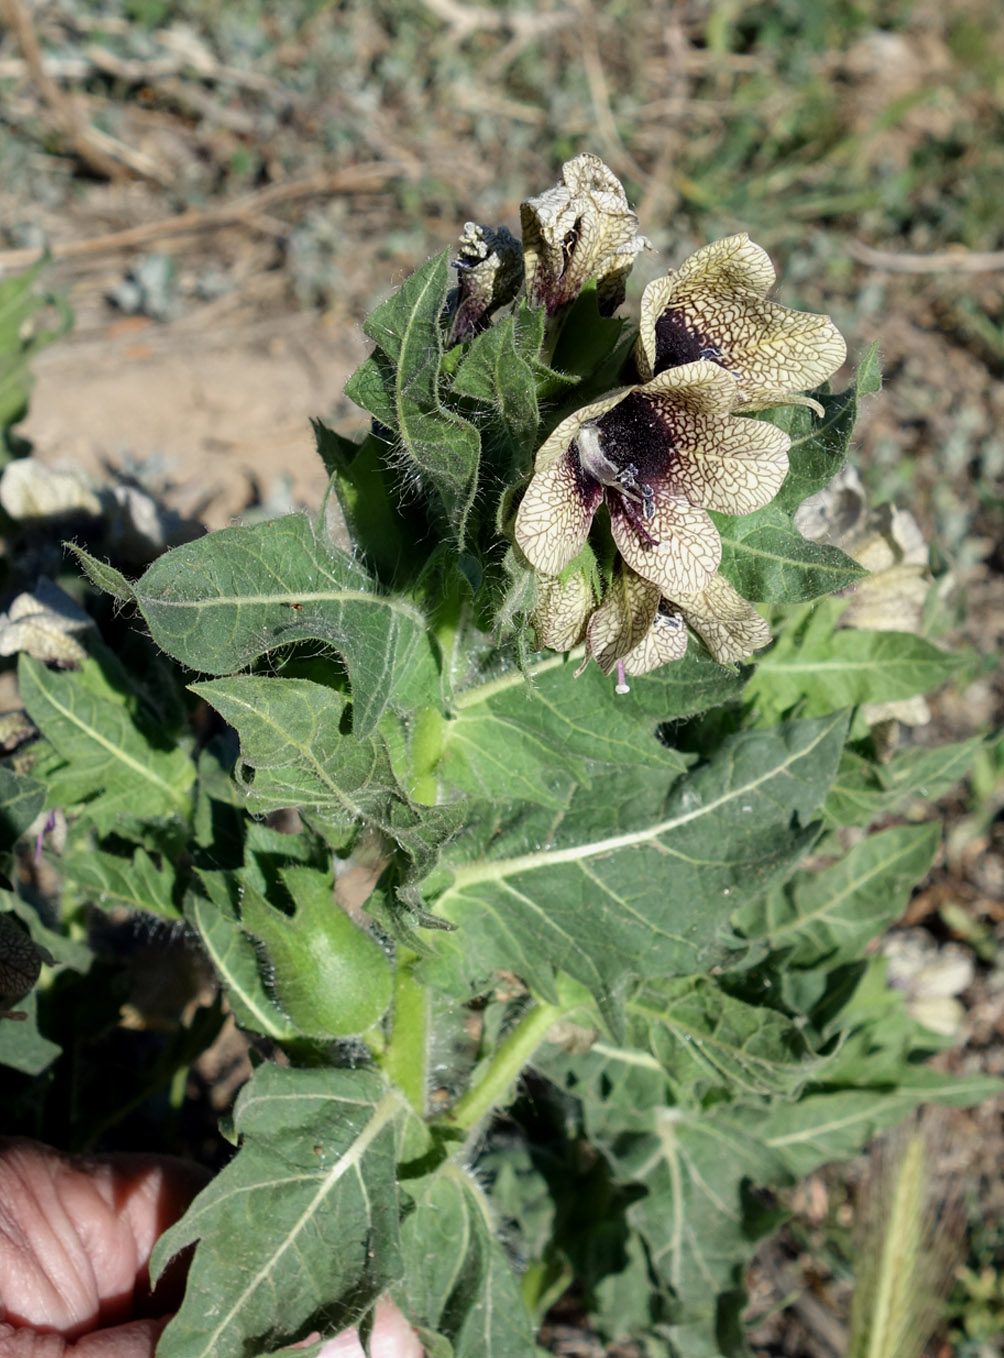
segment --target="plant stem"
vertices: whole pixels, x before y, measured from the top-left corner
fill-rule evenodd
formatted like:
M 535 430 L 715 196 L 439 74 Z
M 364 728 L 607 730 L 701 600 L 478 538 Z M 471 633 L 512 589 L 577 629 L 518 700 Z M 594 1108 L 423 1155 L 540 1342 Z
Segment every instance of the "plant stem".
M 389 1079 L 401 1090 L 420 1117 L 424 1117 L 426 1100 L 429 1010 L 428 991 L 414 978 L 413 971 L 419 955 L 402 948 L 398 953 L 394 984 L 392 1033 L 380 1063 Z
M 566 1012 L 558 1006 L 537 1002 L 525 1013 L 517 1025 L 500 1045 L 479 1082 L 461 1097 L 450 1115 L 451 1122 L 464 1130 L 469 1130 L 494 1107 L 505 1102 L 508 1091 L 532 1056 L 550 1028 Z

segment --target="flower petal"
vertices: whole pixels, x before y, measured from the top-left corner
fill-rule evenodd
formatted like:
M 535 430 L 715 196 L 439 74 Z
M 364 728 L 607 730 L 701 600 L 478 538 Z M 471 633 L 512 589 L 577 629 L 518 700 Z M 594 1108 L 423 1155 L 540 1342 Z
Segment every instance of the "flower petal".
M 603 601 L 590 618 L 587 629 L 587 649 L 605 674 L 611 673 L 619 662 L 643 642 L 652 625 L 660 603 L 660 589 L 624 567 L 617 572 Z
M 569 449 L 564 454 L 533 476 L 521 502 L 515 523 L 515 538 L 524 554 L 534 567 L 548 575 L 557 576 L 585 545 L 593 515 L 604 493 L 600 484 L 582 477 L 577 461 Z
M 539 196 L 525 200 L 520 206 L 527 292 L 531 305 L 544 305 L 551 315 L 578 295 L 587 280 L 597 279 L 597 299 L 601 315 L 610 315 L 623 300 L 626 277 L 637 254 L 650 243 L 638 233 L 638 218 L 630 208 L 623 186 L 611 170 L 596 156 L 584 153 L 563 164 L 561 182 Z
M 698 593 L 717 570 L 721 557 L 721 544 L 718 533 L 706 511 L 693 505 L 681 496 L 667 492 L 663 486 L 653 485 L 652 517 L 643 522 L 648 542 L 636 526 L 637 513 L 633 514 L 626 508 L 627 502 L 614 492 L 608 495 L 612 534 L 624 560 L 642 577 L 658 587 L 663 595 L 674 599 L 678 593 Z
M 671 397 L 640 392 L 637 397 L 649 403 L 665 425 L 672 445 L 672 456 L 666 479 L 671 489 L 706 509 L 737 515 L 749 513 L 769 503 L 779 491 L 787 473 L 790 438 L 784 431 L 765 421 L 732 417 L 715 418 L 685 410 Z
M 796 311 L 764 300 L 776 277 L 768 255 L 744 233 L 705 246 L 689 258 L 679 270 L 648 285 L 643 296 L 636 359 L 643 381 L 671 366 L 703 358 L 711 359 L 736 375 L 744 402 L 766 402 L 784 392 L 800 392 L 819 386 L 840 366 L 846 355 L 845 342 L 828 316 Z
M 701 592 L 691 595 L 676 595 L 674 600 L 690 625 L 701 636 L 715 660 L 722 664 L 738 662 L 770 642 L 771 634 L 767 623 L 750 603 L 742 597 L 722 575 L 715 574 Z
M 657 612 L 649 630 L 640 643 L 624 659 L 624 673 L 629 676 L 642 675 L 665 664 L 682 659 L 686 653 L 688 641 L 686 625 L 680 613 L 663 603 Z
M 546 647 L 558 651 L 567 651 L 578 645 L 586 632 L 586 625 L 595 601 L 592 586 L 585 572 L 578 569 L 566 582 L 559 577 L 537 576 L 537 604 L 531 616 L 538 648 Z

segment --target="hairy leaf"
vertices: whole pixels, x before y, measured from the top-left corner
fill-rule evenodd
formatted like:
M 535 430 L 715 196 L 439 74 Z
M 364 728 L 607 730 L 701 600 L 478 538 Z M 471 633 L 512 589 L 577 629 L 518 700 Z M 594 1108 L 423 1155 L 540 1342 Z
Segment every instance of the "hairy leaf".
M 394 1153 L 406 1105 L 371 1071 L 284 1069 L 266 1064 L 241 1091 L 234 1112 L 234 1124 L 242 1143 L 236 1158 L 201 1192 L 184 1218 L 160 1237 L 150 1264 L 154 1281 L 178 1252 L 198 1240 L 183 1305 L 157 1347 L 162 1358 L 241 1358 L 305 1336 L 314 1328 L 330 1337 L 362 1316 L 402 1272 Z
M 366 362 L 346 384 L 345 393 L 396 436 L 395 457 L 413 465 L 423 482 L 436 493 L 455 536 L 461 542 L 476 488 L 481 443 L 473 425 L 441 404 L 439 390 L 442 347 L 440 321 L 449 285 L 449 252 L 445 250 L 409 277 L 393 296 L 374 310 L 363 325 L 367 334 L 378 346 L 380 353 Z
M 48 783 L 51 802 L 81 806 L 88 819 L 103 833 L 116 828 L 124 821 L 142 819 L 148 821 L 173 816 L 187 817 L 190 811 L 189 791 L 195 772 L 186 752 L 176 747 L 164 748 L 135 722 L 132 700 L 109 685 L 96 662 L 89 658 L 78 671 L 54 671 L 22 654 L 19 660 L 18 674 L 21 697 L 32 719 L 65 762 L 65 768 Z
M 449 1163 L 425 1181 L 407 1186 L 415 1205 L 402 1226 L 404 1276 L 395 1293 L 401 1307 L 413 1322 L 448 1337 L 455 1358 L 525 1358 L 533 1352 L 533 1334 L 514 1274 L 500 1241 L 491 1208 L 475 1181 L 455 1165 Z
M 134 586 L 135 598 L 158 645 L 191 669 L 215 675 L 233 674 L 269 651 L 306 639 L 328 642 L 345 660 L 353 696 L 353 727 L 358 736 L 370 735 L 388 705 L 406 710 L 427 700 L 440 687 L 434 651 L 422 614 L 407 603 L 380 595 L 365 570 L 346 553 L 322 543 L 304 515 L 291 515 L 259 525 L 225 529 L 162 555 Z
M 969 663 L 966 656 L 941 650 L 923 638 L 900 632 L 878 632 L 844 629 L 828 635 L 810 634 L 802 645 L 798 637 L 785 633 L 763 658 L 752 680 L 748 691 L 774 713 L 797 705 L 810 714 L 820 714 L 850 705 L 894 702 L 928 691 L 953 676 Z
M 849 750 L 845 750 L 838 773 L 823 808 L 825 818 L 833 825 L 866 825 L 880 816 L 899 812 L 912 800 L 932 801 L 942 796 L 966 775 L 982 743 L 981 736 L 964 741 L 935 746 L 911 746 L 897 752 L 885 763 L 874 763 Z
M 942 832 L 938 824 L 894 827 L 861 840 L 842 860 L 815 874 L 799 873 L 792 881 L 771 890 L 764 900 L 746 906 L 733 917 L 734 926 L 747 937 L 767 939 L 772 948 L 792 949 L 789 964 L 803 966 L 825 959 L 832 964 L 857 957 L 865 944 L 891 924 L 903 912 L 908 892 L 928 871 Z
M 453 864 L 453 879 L 432 901 L 436 915 L 457 925 L 457 931 L 438 940 L 437 957 L 425 965 L 430 979 L 450 990 L 482 989 L 496 969 L 514 970 L 547 999 L 554 997 L 553 972 L 560 969 L 585 985 L 608 1010 L 613 989 L 628 975 L 693 974 L 728 954 L 729 942 L 720 936 L 726 917 L 739 900 L 754 899 L 795 863 L 815 835 L 809 824 L 835 772 L 846 729 L 846 716 L 742 734 L 725 741 L 718 756 L 680 782 L 648 768 L 615 774 L 573 793 L 564 812 L 523 813 L 497 809 L 492 826 L 482 824 L 448 848 L 443 861 Z

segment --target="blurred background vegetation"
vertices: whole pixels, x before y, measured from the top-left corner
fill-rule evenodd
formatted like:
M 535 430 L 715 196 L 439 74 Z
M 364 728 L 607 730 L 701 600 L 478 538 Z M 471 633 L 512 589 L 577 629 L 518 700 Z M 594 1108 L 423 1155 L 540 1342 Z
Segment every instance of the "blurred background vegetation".
M 173 355 L 225 351 L 227 366 L 201 365 L 208 403 L 246 377 L 258 421 L 280 408 L 292 419 L 310 459 L 306 412 L 352 421 L 336 390 L 364 351 L 359 322 L 414 266 L 455 240 L 466 220 L 517 225 L 519 200 L 553 184 L 563 160 L 585 149 L 601 155 L 622 179 L 655 250 L 638 262 L 629 296 L 707 239 L 745 229 L 771 252 L 784 282 L 783 301 L 833 314 L 857 356 L 877 338 L 888 385 L 866 408 L 856 465 L 875 500 L 895 499 L 917 513 L 946 586 L 946 645 L 968 642 L 987 657 L 999 656 L 1004 636 L 1004 211 L 1004 33 L 999 0 L 781 0 L 751 5 L 732 0 L 485 0 L 0 0 L 0 270 L 9 275 L 49 250 L 44 283 L 68 296 L 77 316 L 78 376 L 47 387 L 43 360 L 36 409 L 39 456 L 96 455 L 80 441 L 131 373 L 141 423 L 122 434 L 133 474 L 171 476 L 152 456 L 169 435 L 138 436 Z M 904 921 L 936 952 L 946 944 L 971 950 L 974 978 L 965 992 L 959 1068 L 1004 1072 L 1004 759 L 998 739 L 956 797 L 917 812 L 946 821 L 946 851 Z M 845 1304 L 854 1251 L 847 1238 L 857 1183 L 854 1170 L 817 1178 L 795 1196 L 795 1226 L 760 1259 L 753 1286 L 761 1354 L 829 1355 L 835 1341 L 813 1309 L 788 1303 L 807 1289 L 837 1314 Z M 949 1336 L 932 1353 L 978 1358 L 1004 1351 L 1004 1132 L 1000 1106 L 956 1114 L 938 1144 L 970 1207 L 970 1256 L 952 1302 Z M 242 443 L 198 428 L 198 410 L 173 396 L 172 418 L 190 440 L 197 472 L 202 453 L 234 455 L 229 513 L 257 497 L 278 508 L 292 456 L 277 438 L 249 476 Z M 972 686 L 935 704 L 932 738 L 948 739 L 1001 726 L 1002 677 L 988 669 Z M 556 1352 L 590 1354 L 589 1338 L 557 1317 L 551 1341 Z M 301 369 L 310 375 L 304 409 L 289 410 L 291 382 Z M 124 450 L 103 432 L 99 461 Z

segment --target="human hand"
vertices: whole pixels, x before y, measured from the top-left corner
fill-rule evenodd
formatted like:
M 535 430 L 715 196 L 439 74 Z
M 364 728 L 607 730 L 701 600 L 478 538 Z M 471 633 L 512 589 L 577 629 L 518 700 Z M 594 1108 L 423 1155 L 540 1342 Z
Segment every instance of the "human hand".
M 174 1158 L 135 1154 L 118 1154 L 72 1157 L 27 1139 L 0 1139 L 0 1358 L 153 1358 L 157 1341 L 183 1294 L 187 1257 L 174 1261 L 151 1294 L 148 1277 L 148 1261 L 158 1236 L 181 1215 L 209 1177 L 201 1168 Z M 423 1350 L 413 1331 L 389 1298 L 378 1302 L 370 1358 L 421 1358 Z M 365 1358 L 354 1328 L 327 1342 L 320 1358 Z

